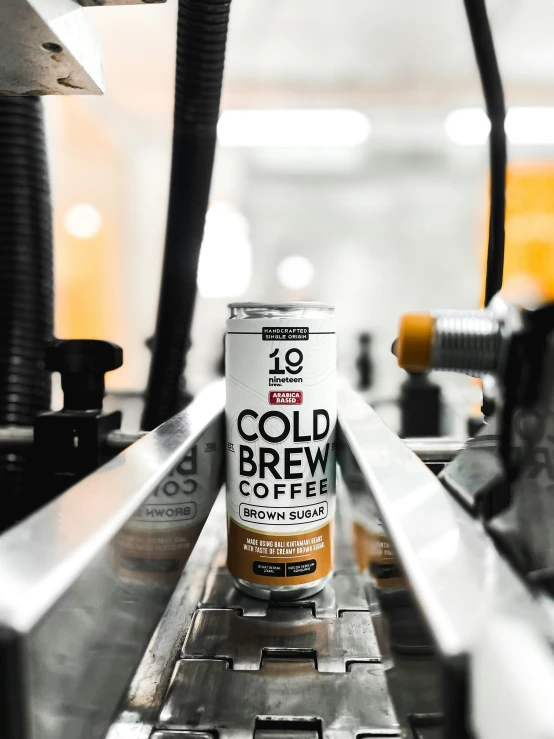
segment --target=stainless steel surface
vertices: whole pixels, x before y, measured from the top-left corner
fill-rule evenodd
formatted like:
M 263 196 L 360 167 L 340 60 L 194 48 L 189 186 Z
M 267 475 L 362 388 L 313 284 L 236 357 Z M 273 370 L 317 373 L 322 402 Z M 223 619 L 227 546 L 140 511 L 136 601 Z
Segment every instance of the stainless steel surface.
M 282 728 L 278 729 L 269 729 L 256 729 L 254 733 L 254 739 L 319 739 L 319 732 L 315 729 L 286 729 Z
M 519 620 L 502 617 L 489 619 L 483 626 L 482 635 L 472 660 L 471 703 L 471 734 L 481 739 L 520 739 L 540 739 L 554 737 L 554 712 L 551 699 L 554 694 L 554 664 L 552 648 L 548 649 L 528 624 Z
M 104 79 L 101 43 L 87 15 L 80 6 L 105 6 L 140 4 L 147 5 L 167 0 L 3 0 L 0 4 L 0 94 L 17 95 L 49 95 L 102 94 L 104 90 Z
M 455 457 L 440 473 L 439 478 L 443 485 L 454 494 L 457 498 L 467 509 L 480 515 L 484 514 L 488 519 L 490 515 L 486 509 L 491 509 L 490 500 L 487 506 L 487 499 L 491 491 L 500 486 L 505 478 L 505 472 L 499 449 L 499 440 L 498 421 L 497 417 L 493 417 L 479 429 L 474 437 L 468 440 L 462 452 Z
M 106 6 L 129 5 L 149 5 L 166 2 L 166 0 L 77 0 L 81 6 Z
M 29 448 L 32 446 L 34 432 L 32 427 L 0 427 L 0 449 L 7 449 L 11 450 Z M 112 431 L 107 435 L 106 442 L 106 447 L 114 451 L 122 451 L 146 435 L 146 432 L 141 431 L 133 433 L 118 431 Z
M 309 607 L 318 619 L 334 619 L 341 613 L 349 611 L 363 611 L 369 609 L 365 591 L 369 584 L 369 578 L 353 570 L 337 570 L 333 574 L 325 589 L 308 600 L 297 601 L 290 606 Z M 207 578 L 205 590 L 198 608 L 221 608 L 234 609 L 246 617 L 258 617 L 268 615 L 269 602 L 249 597 L 237 590 L 227 569 L 222 567 L 211 570 Z
M 102 736 L 176 585 L 164 577 L 141 579 L 122 572 L 114 555 L 119 537 L 133 514 L 190 450 L 199 437 L 214 423 L 221 429 L 224 390 L 221 382 L 201 393 L 186 409 L 24 522 L 0 537 L 0 658 L 3 670 L 10 670 L 10 694 L 0 691 L 0 711 L 5 721 L 4 736 L 18 739 L 91 738 Z M 222 449 L 221 443 L 214 464 Z
M 448 493 L 437 478 L 351 389 L 342 385 L 339 394 L 339 420 L 344 445 L 352 451 L 371 490 L 384 524 L 414 595 L 440 649 L 448 657 L 470 654 L 484 622 L 494 613 L 508 613 L 527 620 L 543 633 L 554 637 L 554 623 L 548 613 L 539 606 L 528 588 L 499 553 L 479 522 L 468 514 Z
M 370 612 L 348 612 L 332 620 L 319 620 L 306 608 L 270 608 L 265 617 L 245 617 L 232 610 L 198 610 L 195 614 L 182 651 L 182 658 L 198 657 L 224 659 L 229 660 L 234 670 L 259 670 L 263 659 L 276 654 L 282 657 L 298 658 L 305 654 L 314 657 L 318 672 L 343 673 L 352 661 L 379 662 L 380 658 Z
M 148 433 L 141 431 L 133 433 L 118 431 L 112 431 L 107 435 L 106 444 L 109 449 L 122 451 L 142 438 Z
M 321 739 L 317 729 L 307 729 L 281 728 L 275 729 L 256 729 L 254 733 L 254 739 Z M 191 731 L 159 731 L 152 734 L 152 739 L 215 739 L 215 734 L 211 733 Z M 294 724 L 293 721 L 288 723 Z
M 398 735 L 398 725 L 388 697 L 383 667 L 378 664 L 352 664 L 349 671 L 341 674 L 318 673 L 310 661 L 277 661 L 265 660 L 260 670 L 246 671 L 232 670 L 224 660 L 191 660 L 179 662 L 160 716 L 160 728 L 176 730 L 191 729 L 204 731 L 216 727 L 218 739 L 252 739 L 257 719 L 291 718 L 311 721 L 316 717 L 320 719 L 324 735 L 327 739 L 350 739 L 364 733 L 380 736 Z
M 407 438 L 403 439 L 404 444 L 417 456 L 424 462 L 447 462 L 453 459 L 457 454 L 463 450 L 465 446 L 465 442 L 461 440 L 445 437 L 427 438 L 423 437 L 421 438 Z
M 214 557 L 225 539 L 225 520 L 226 516 L 224 496 L 220 493 L 181 579 L 140 663 L 114 722 L 111 726 L 106 739 L 148 739 L 156 723 L 165 693 L 198 602 L 205 587 L 206 578 L 210 571 Z M 189 739 L 204 739 L 205 735 L 192 732 Z
M 323 578 L 317 580 L 300 586 L 261 586 L 240 578 L 235 578 L 236 587 L 242 591 L 245 595 L 266 600 L 269 602 L 293 601 L 310 598 L 322 591 L 332 574 L 331 572 Z
M 0 5 L 0 94 L 21 95 L 66 94 L 101 94 L 104 89 L 101 43 L 84 12 L 74 0 L 4 0 Z

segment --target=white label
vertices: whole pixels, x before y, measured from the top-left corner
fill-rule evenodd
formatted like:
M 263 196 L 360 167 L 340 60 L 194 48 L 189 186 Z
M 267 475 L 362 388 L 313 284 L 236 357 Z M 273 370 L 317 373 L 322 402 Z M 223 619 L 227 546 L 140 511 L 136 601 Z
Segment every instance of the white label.
M 227 324 L 226 364 L 227 384 L 227 507 L 229 516 L 244 527 L 266 532 L 292 533 L 312 530 L 329 521 L 334 516 L 335 496 L 335 432 L 337 415 L 336 398 L 336 347 L 335 322 L 331 319 L 230 319 Z

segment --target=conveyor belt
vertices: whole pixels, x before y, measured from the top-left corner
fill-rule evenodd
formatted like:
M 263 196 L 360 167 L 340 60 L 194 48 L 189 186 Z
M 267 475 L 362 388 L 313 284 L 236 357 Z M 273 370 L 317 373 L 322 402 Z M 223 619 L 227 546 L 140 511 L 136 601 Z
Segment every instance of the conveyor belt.
M 237 590 L 225 566 L 225 512 L 223 495 L 216 503 L 169 608 L 161 622 L 134 681 L 128 705 L 112 727 L 107 739 L 215 739 L 359 739 L 366 737 L 408 736 L 417 739 L 439 739 L 441 730 L 433 713 L 435 682 L 431 658 L 403 656 L 408 668 L 389 672 L 392 665 L 387 646 L 379 643 L 375 626 L 381 622 L 372 582 L 367 572 L 361 572 L 356 565 L 349 496 L 344 485 L 339 485 L 336 537 L 336 571 L 324 591 L 303 601 L 280 603 L 253 599 Z M 420 683 L 417 689 L 409 689 L 409 702 L 401 702 L 401 709 L 407 713 L 398 719 L 393 706 L 387 674 L 401 694 L 406 691 L 405 678 Z M 429 677 L 421 682 L 421 665 L 427 660 Z
M 348 739 L 363 736 L 394 736 L 399 734 L 398 723 L 388 693 L 385 675 L 367 598 L 369 579 L 354 566 L 352 557 L 342 539 L 338 543 L 339 564 L 350 565 L 337 571 L 323 592 L 304 601 L 271 604 L 253 599 L 236 591 L 218 553 L 206 581 L 205 591 L 192 618 L 159 719 L 155 739 L 183 738 L 182 732 L 201 731 L 223 739 L 237 739 L 292 736 L 296 738 L 322 734 L 330 739 Z M 347 526 L 337 525 L 338 537 L 344 539 Z

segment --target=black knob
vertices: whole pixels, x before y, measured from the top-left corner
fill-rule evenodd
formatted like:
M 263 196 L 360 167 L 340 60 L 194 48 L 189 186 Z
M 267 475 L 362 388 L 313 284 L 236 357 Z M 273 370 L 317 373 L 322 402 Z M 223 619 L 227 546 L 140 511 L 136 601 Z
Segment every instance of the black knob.
M 64 394 L 64 411 L 74 411 L 97 410 L 102 408 L 105 387 L 104 376 L 106 372 L 119 368 L 123 362 L 123 353 L 122 348 L 111 342 L 96 340 L 54 340 L 47 346 L 45 359 L 47 370 L 60 372 L 62 381 L 62 387 Z

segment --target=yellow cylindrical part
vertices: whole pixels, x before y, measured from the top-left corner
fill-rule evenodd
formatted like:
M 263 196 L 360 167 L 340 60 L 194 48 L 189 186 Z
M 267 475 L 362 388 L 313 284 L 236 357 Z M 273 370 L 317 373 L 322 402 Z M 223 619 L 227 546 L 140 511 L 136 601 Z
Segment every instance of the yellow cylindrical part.
M 429 313 L 408 313 L 400 317 L 399 332 L 395 350 L 399 366 L 408 371 L 420 372 L 429 370 L 430 368 L 435 319 Z

